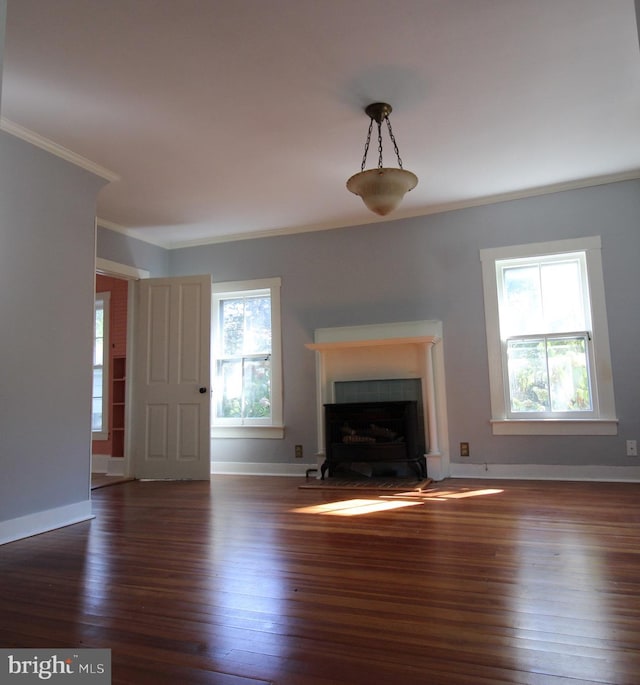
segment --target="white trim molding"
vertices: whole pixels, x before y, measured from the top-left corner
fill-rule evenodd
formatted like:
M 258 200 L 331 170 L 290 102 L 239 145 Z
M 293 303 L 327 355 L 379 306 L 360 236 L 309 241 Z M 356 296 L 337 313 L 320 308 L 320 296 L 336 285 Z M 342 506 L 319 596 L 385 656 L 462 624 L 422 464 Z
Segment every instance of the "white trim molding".
M 108 464 L 111 457 L 105 454 L 92 454 L 91 461 L 91 473 L 104 474 L 108 473 Z
M 418 210 L 407 208 L 394 212 L 394 220 L 401 220 L 451 212 L 469 208 L 478 207 L 579 189 L 639 179 L 640 169 L 634 169 L 624 172 L 583 178 L 575 180 L 478 197 L 458 201 L 446 202 L 426 207 L 422 207 Z M 349 223 L 332 221 L 314 224 L 300 225 L 284 228 L 226 234 L 179 241 L 158 241 L 154 243 L 169 250 L 268 237 L 283 236 L 338 229 L 362 224 L 360 219 Z M 128 229 L 128 234 L 140 240 L 148 240 L 144 235 L 144 229 Z M 389 221 L 387 217 L 372 218 L 371 223 L 378 223 Z
M 94 518 L 91 509 L 91 500 L 87 500 L 47 510 L 0 522 L 0 545 L 67 526 Z
M 64 147 L 45 137 L 3 117 L 0 120 L 0 129 L 14 136 L 88 171 L 104 179 L 109 182 L 115 182 L 121 180 L 119 175 L 92 161 Z
M 136 229 L 124 226 L 107 220 L 97 216 L 96 223 L 98 227 L 125 235 L 139 241 L 166 249 L 170 249 L 170 245 L 167 244 L 166 241 L 156 240 L 150 238 L 144 234 L 144 229 Z
M 97 273 L 108 276 L 115 276 L 127 280 L 136 280 L 149 278 L 150 272 L 147 270 L 133 267 L 109 260 L 97 257 L 95 267 Z
M 273 425 L 253 426 L 249 425 L 227 426 L 220 426 L 212 425 L 211 430 L 211 438 L 236 439 L 283 439 L 284 435 L 285 427 L 281 425 Z
M 484 249 L 479 250 L 482 270 L 489 372 L 491 413 L 490 423 L 493 435 L 616 435 L 618 430 L 614 397 L 608 325 L 605 300 L 600 236 L 588 236 L 579 238 Z M 578 252 L 584 252 L 590 304 L 594 365 L 592 383 L 594 406 L 593 415 L 582 419 L 570 416 L 546 417 L 513 417 L 509 415 L 507 394 L 505 388 L 506 377 L 500 328 L 498 284 L 496 265 L 500 260 L 527 258 Z
M 569 481 L 622 482 L 640 482 L 640 466 L 620 467 L 605 465 L 580 465 L 576 466 L 566 465 L 540 464 L 514 464 L 476 463 L 472 464 L 452 463 L 450 467 L 451 478 L 499 479 L 510 480 L 546 480 Z
M 266 476 L 277 476 L 298 477 L 306 475 L 307 470 L 315 468 L 314 464 L 306 463 L 264 463 L 242 462 L 232 462 L 212 461 L 211 468 L 211 474 L 216 475 L 243 475 Z
M 111 476 L 126 476 L 126 459 L 122 457 L 113 457 L 109 455 L 93 454 L 92 457 L 92 473 L 103 474 Z
M 214 359 L 223 358 L 220 348 L 221 332 L 218 308 L 221 300 L 254 294 L 269 295 L 271 304 L 271 416 L 267 419 L 234 419 L 220 418 L 215 415 L 216 410 L 212 411 L 212 417 L 210 434 L 211 438 L 240 439 L 284 439 L 283 406 L 282 339 L 281 320 L 281 301 L 280 297 L 281 277 L 272 277 L 245 281 L 213 282 L 212 287 L 212 366 L 216 365 Z M 212 367 L 212 385 L 214 389 L 218 379 Z M 214 396 L 213 404 L 215 408 L 216 397 Z
M 618 435 L 618 419 L 593 419 L 574 420 L 556 419 L 534 420 L 518 419 L 490 420 L 493 435 Z

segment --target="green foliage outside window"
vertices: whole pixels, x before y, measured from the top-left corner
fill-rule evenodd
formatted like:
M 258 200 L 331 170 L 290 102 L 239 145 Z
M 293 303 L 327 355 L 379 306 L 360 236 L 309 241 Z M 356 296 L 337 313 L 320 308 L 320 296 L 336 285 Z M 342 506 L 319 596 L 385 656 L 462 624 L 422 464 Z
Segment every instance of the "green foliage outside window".
M 221 376 L 224 379 L 231 376 L 230 382 L 224 382 L 224 391 L 219 412 L 219 416 L 226 418 L 258 418 L 271 417 L 271 366 L 269 358 L 256 361 L 221 362 L 222 367 L 228 367 L 222 371 Z M 244 373 L 241 371 L 244 364 Z
M 585 337 L 516 339 L 508 341 L 508 369 L 510 384 L 511 412 L 557 412 L 592 411 L 592 405 L 589 384 L 586 345 Z
M 221 339 L 222 357 L 218 362 L 218 378 L 222 391 L 219 396 L 218 416 L 222 418 L 269 418 L 271 413 L 271 300 L 269 296 L 253 295 L 222 300 L 220 304 Z

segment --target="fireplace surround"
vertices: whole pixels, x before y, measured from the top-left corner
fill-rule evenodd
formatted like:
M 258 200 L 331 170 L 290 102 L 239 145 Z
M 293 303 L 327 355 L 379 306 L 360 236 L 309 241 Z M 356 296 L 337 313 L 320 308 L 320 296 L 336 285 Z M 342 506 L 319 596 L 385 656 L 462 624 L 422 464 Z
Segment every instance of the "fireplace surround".
M 421 423 L 424 427 L 426 449 L 427 475 L 436 481 L 449 476 L 449 463 L 442 323 L 434 320 L 315 329 L 314 342 L 305 346 L 316 354 L 316 391 L 318 446 L 318 479 L 322 475 L 320 466 L 326 462 L 325 405 L 340 403 L 336 398 L 336 384 L 349 381 L 367 381 L 409 379 L 419 379 L 421 390 Z

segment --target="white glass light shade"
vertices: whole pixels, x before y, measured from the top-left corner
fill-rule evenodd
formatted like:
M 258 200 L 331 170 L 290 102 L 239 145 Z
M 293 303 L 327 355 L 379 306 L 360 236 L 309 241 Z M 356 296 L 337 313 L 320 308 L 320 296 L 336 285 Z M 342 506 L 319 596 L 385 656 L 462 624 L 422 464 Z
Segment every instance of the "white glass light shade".
M 418 180 L 417 176 L 409 171 L 397 168 L 377 168 L 360 172 L 349 178 L 346 184 L 348 190 L 362 198 L 368 209 L 382 216 L 386 215 L 395 209 L 400 203 L 406 193 L 416 187 Z

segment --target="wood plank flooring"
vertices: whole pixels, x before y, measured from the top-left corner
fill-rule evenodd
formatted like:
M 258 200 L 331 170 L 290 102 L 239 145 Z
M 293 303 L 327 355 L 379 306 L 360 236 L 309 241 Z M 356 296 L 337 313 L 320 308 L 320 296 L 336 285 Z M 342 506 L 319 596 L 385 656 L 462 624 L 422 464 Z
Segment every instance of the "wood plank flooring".
M 637 685 L 640 681 L 640 484 L 449 480 L 434 484 L 423 494 L 349 492 L 298 489 L 304 479 L 214 475 L 210 482 L 130 482 L 93 491 L 94 520 L 0 547 L 0 647 L 96 647 L 112 649 L 113 684 L 314 685 L 595 685 Z

